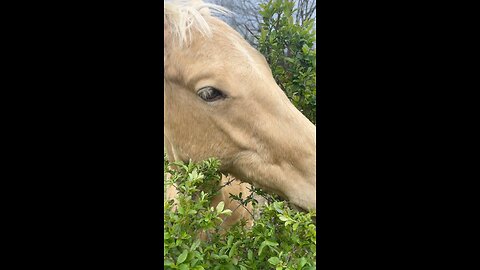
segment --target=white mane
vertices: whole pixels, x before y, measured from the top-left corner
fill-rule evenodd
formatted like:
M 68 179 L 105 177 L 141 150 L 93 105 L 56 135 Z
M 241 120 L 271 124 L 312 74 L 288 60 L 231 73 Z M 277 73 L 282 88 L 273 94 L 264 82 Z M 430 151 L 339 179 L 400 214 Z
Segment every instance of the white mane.
M 200 0 L 174 0 L 164 2 L 164 25 L 165 31 L 169 31 L 170 36 L 173 42 L 177 44 L 180 47 L 190 42 L 191 38 L 191 30 L 198 30 L 203 36 L 211 36 L 211 29 L 204 17 L 210 16 L 211 12 L 225 14 L 231 13 L 228 10 L 218 5 L 206 3 Z

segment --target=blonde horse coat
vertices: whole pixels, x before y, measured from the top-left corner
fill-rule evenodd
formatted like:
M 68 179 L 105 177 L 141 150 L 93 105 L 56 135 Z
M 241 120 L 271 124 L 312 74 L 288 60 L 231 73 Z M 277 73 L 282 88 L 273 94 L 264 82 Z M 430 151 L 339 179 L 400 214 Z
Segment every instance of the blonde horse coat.
M 221 170 L 243 181 L 277 194 L 287 199 L 295 205 L 305 210 L 316 209 L 316 153 L 315 126 L 293 106 L 274 80 L 270 69 L 264 57 L 252 47 L 236 32 L 226 24 L 209 14 L 224 11 L 220 7 L 198 1 L 175 1 L 165 2 L 164 9 L 164 140 L 170 160 L 198 161 L 213 157 L 219 158 L 222 164 Z M 228 192 L 239 193 L 242 186 L 236 185 Z M 232 210 L 237 207 L 233 204 L 227 207 Z M 237 216 L 226 223 L 236 222 Z M 176 192 L 170 191 L 169 196 L 174 197 Z M 221 197 L 228 197 L 226 191 Z

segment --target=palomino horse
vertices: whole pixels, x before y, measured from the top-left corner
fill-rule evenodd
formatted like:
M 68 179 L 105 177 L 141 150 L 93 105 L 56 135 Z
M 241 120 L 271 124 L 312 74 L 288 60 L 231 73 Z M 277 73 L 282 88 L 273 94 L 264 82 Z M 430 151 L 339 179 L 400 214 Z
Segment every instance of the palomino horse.
M 210 13 L 221 12 L 223 8 L 210 4 L 206 4 L 197 0 L 164 2 L 164 139 L 169 160 L 198 161 L 213 157 L 218 158 L 222 163 L 221 171 L 232 175 L 236 178 L 283 197 L 299 208 L 306 210 L 316 210 L 316 128 L 302 113 L 297 110 L 277 84 L 264 57 L 252 47 L 236 31 Z M 219 200 L 228 198 L 227 192 L 238 193 L 242 190 L 246 194 L 245 187 L 237 184 L 219 196 Z M 175 190 L 170 190 L 166 196 L 172 199 L 175 195 Z M 230 224 L 245 214 L 230 219 Z M 233 211 L 236 205 L 230 205 L 226 206 Z

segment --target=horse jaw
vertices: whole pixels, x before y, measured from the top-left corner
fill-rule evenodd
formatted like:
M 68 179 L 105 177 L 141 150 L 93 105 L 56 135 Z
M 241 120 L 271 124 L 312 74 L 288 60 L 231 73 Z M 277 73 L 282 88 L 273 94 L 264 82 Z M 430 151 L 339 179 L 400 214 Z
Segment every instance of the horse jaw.
M 286 163 L 280 164 L 265 164 L 257 154 L 250 153 L 248 158 L 243 157 L 238 160 L 231 171 L 231 174 L 238 178 L 250 183 L 257 187 L 276 194 L 286 199 L 297 207 L 307 211 L 312 210 L 316 210 L 316 186 L 315 157 L 308 157 L 309 161 L 305 160 L 304 162 L 309 164 L 310 170 L 306 171 L 302 168 L 296 168 L 291 165 Z

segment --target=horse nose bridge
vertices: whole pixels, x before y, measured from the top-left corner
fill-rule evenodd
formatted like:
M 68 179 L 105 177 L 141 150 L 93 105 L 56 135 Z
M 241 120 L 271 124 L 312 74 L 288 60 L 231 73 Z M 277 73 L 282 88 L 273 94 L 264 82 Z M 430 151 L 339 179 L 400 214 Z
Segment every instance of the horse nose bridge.
M 274 120 L 270 120 L 270 122 L 268 125 L 264 125 L 265 129 L 266 136 L 272 146 L 272 147 L 276 147 L 281 146 L 285 148 L 289 147 L 297 149 L 301 149 L 308 145 L 315 149 L 315 146 L 311 144 L 314 143 L 310 135 L 306 130 L 304 123 L 298 119 L 291 117 L 286 117 L 283 115 Z

